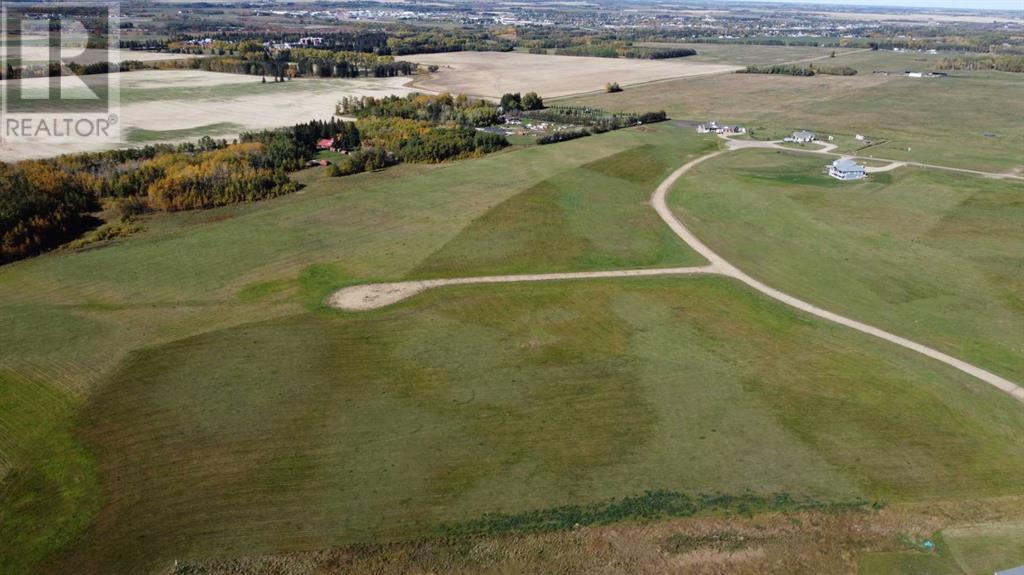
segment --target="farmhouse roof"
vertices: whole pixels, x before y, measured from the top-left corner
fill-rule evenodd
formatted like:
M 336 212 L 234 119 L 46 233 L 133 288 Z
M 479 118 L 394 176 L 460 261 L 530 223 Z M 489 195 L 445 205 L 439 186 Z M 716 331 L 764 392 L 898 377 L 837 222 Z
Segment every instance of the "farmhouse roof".
M 863 166 L 848 158 L 844 158 L 833 161 L 833 166 L 838 170 L 844 172 L 864 171 L 864 166 Z
M 800 130 L 793 133 L 793 138 L 812 138 L 816 135 L 812 132 L 804 130 Z

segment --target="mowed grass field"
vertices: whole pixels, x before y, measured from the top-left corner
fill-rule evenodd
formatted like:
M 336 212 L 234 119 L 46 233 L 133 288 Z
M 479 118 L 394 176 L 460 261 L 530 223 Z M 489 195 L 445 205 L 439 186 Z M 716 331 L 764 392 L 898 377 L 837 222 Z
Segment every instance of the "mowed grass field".
M 97 452 L 107 500 L 94 525 L 62 563 L 86 574 L 167 564 L 172 558 L 237 555 L 432 535 L 440 523 L 469 520 L 487 512 L 508 512 L 585 502 L 658 488 L 692 492 L 790 492 L 825 500 L 948 498 L 1016 493 L 1024 460 L 1024 413 L 1005 395 L 922 358 L 892 351 L 883 343 L 802 318 L 721 278 L 554 284 L 439 290 L 390 310 L 358 316 L 301 314 L 217 331 L 134 353 L 95 396 L 78 427 Z
M 876 175 L 864 182 L 840 182 L 822 174 L 823 157 L 758 150 L 737 152 L 703 163 L 679 183 L 670 196 L 670 204 L 707 244 L 746 272 L 776 288 L 829 309 L 922 342 L 1017 381 L 1024 381 L 1024 229 L 1024 184 L 908 167 Z
M 630 88 L 615 94 L 596 94 L 559 100 L 562 104 L 590 106 L 610 110 L 641 111 L 663 109 L 676 119 L 738 123 L 753 129 L 758 139 L 778 139 L 797 129 L 809 129 L 823 135 L 836 135 L 841 152 L 997 172 L 1024 171 L 1024 77 L 1020 74 L 996 72 L 955 72 L 949 78 L 935 79 L 872 75 L 870 69 L 932 69 L 913 60 L 926 56 L 880 52 L 864 52 L 817 62 L 821 65 L 850 65 L 861 69 L 860 75 L 847 77 L 819 76 L 806 78 L 774 75 L 728 74 L 672 81 Z M 876 145 L 859 151 L 864 144 L 853 139 L 856 134 L 866 135 Z
M 348 314 L 322 309 L 324 296 L 349 283 L 464 274 L 700 263 L 647 215 L 645 189 L 668 169 L 714 144 L 687 130 L 663 124 L 438 166 L 410 166 L 344 178 L 326 178 L 320 168 L 298 174 L 309 185 L 297 194 L 258 204 L 155 217 L 138 236 L 88 250 L 55 253 L 0 268 L 0 555 L 0 572 L 156 573 L 179 559 L 208 559 L 437 535 L 440 523 L 631 495 L 658 488 L 688 492 L 787 492 L 824 501 L 958 499 L 1018 494 L 1024 461 L 1024 414 L 1011 398 L 952 369 L 863 335 L 802 316 L 723 278 L 664 278 L 445 288 L 369 314 Z

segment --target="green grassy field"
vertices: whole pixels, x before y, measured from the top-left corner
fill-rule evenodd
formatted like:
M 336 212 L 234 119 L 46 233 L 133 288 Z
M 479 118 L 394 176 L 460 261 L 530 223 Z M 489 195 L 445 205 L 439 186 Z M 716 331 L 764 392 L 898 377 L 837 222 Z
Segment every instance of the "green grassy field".
M 944 531 L 943 536 L 959 566 L 968 574 L 985 574 L 1018 566 L 1024 564 L 1024 523 L 1004 523 L 1002 524 L 983 524 L 952 528 Z
M 562 172 L 647 143 L 644 133 L 623 131 L 600 138 L 590 138 L 555 147 L 529 149 L 469 162 L 431 167 L 403 166 L 381 173 L 326 180 L 318 169 L 298 176 L 311 181 L 303 192 L 271 202 L 159 217 L 145 221 L 145 231 L 126 240 L 73 253 L 57 252 L 0 269 L 0 379 L 0 471 L 5 477 L 0 492 L 0 538 L 8 544 L 0 555 L 0 572 L 20 572 L 76 537 L 100 505 L 92 459 L 72 430 L 79 409 L 133 349 L 166 343 L 231 326 L 296 313 L 318 305 L 330 290 L 346 282 L 403 277 L 482 214 L 516 194 Z M 501 170 L 510 170 L 497 184 L 493 175 Z M 25 414 L 38 414 L 29 427 Z
M 645 267 L 698 265 L 705 262 L 663 224 L 647 203 L 651 190 L 681 162 L 714 149 L 715 143 L 711 138 L 679 139 L 678 129 L 663 129 L 645 138 L 651 143 L 624 151 L 558 174 L 503 202 L 476 220 L 451 241 L 420 264 L 412 275 L 426 278 L 450 275 L 474 275 L 574 271 Z
M 617 94 L 594 94 L 559 101 L 568 105 L 585 105 L 609 110 L 640 111 L 664 108 L 672 118 L 739 123 L 753 129 L 757 138 L 779 138 L 802 127 L 838 137 L 842 152 L 851 152 L 862 144 L 852 140 L 857 133 L 885 143 L 865 152 L 880 157 L 1000 172 L 1024 169 L 1024 75 L 998 72 L 958 72 L 951 78 L 933 79 L 873 75 L 869 72 L 853 77 L 819 76 L 804 78 L 774 75 L 729 74 L 672 81 L 634 87 Z M 901 70 L 910 55 L 887 52 L 867 52 L 826 61 L 830 63 Z
M 367 314 L 297 315 L 220 330 L 134 353 L 95 396 L 78 427 L 97 453 L 108 503 L 66 564 L 86 573 L 195 557 L 289 550 L 432 534 L 440 522 L 467 520 L 489 511 L 509 512 L 639 493 L 652 487 L 694 492 L 789 492 L 829 500 L 983 496 L 1015 493 L 1024 459 L 1024 416 L 1012 400 L 948 369 L 843 329 L 810 321 L 720 278 L 551 284 L 438 290 L 390 310 Z
M 667 170 L 707 148 L 709 140 L 665 123 L 437 166 L 402 166 L 382 172 L 330 179 L 318 168 L 296 175 L 308 185 L 296 194 L 257 204 L 156 216 L 135 236 L 87 250 L 56 252 L 0 269 L 0 572 L 152 573 L 179 558 L 197 559 L 402 539 L 436 533 L 440 522 L 633 495 L 654 487 L 689 492 L 788 492 L 821 500 L 969 498 L 1017 494 L 1024 461 L 1024 414 L 1010 397 L 933 361 L 862 335 L 805 317 L 722 278 L 672 278 L 449 288 L 428 292 L 394 307 L 357 315 L 324 310 L 322 300 L 335 288 L 359 282 L 466 274 L 696 263 L 646 210 L 649 190 Z M 1006 249 L 989 239 L 987 258 Z
M 699 237 L 741 269 L 770 285 L 821 306 L 933 346 L 1016 381 L 1024 381 L 1021 327 L 1024 323 L 1024 284 L 1020 271 L 1024 265 L 1024 205 L 1021 201 L 1022 184 L 929 170 L 905 168 L 873 176 L 868 182 L 842 183 L 821 173 L 825 158 L 767 151 L 742 151 L 703 163 L 679 183 L 669 200 Z

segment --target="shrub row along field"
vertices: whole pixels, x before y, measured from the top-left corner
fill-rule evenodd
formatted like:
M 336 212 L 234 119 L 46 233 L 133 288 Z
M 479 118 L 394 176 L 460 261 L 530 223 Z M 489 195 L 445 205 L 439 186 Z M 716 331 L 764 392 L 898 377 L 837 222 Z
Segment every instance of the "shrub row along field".
M 811 65 L 771 65 L 761 66 L 749 65 L 739 73 L 758 74 L 778 74 L 794 76 L 802 76 L 807 77 L 822 74 L 826 75 L 845 76 L 851 76 L 855 75 L 859 72 L 854 68 L 846 66 L 841 67 L 817 66 Z
M 986 505 L 931 501 L 926 504 L 886 506 L 880 510 L 847 508 L 758 514 L 750 518 L 733 514 L 595 527 L 578 527 L 561 531 L 357 546 L 266 556 L 253 556 L 180 563 L 174 575 L 245 575 L 300 568 L 323 573 L 390 574 L 446 571 L 462 573 L 502 572 L 552 572 L 578 574 L 613 571 L 657 575 L 668 573 L 710 575 L 726 571 L 741 575 L 789 575 L 802 572 L 877 575 L 908 572 L 938 574 L 983 573 L 1024 562 L 1024 551 L 1013 537 L 1021 531 L 1019 498 Z M 939 542 L 936 551 L 924 551 L 921 544 L 929 539 Z M 974 524 L 968 527 L 945 528 L 956 523 Z
M 458 275 L 514 267 L 531 271 L 639 266 L 699 260 L 667 232 L 645 204 L 651 181 L 715 141 L 663 123 L 643 130 L 621 130 L 556 146 L 537 146 L 441 166 L 404 165 L 384 172 L 328 179 L 321 170 L 297 173 L 305 191 L 264 202 L 155 216 L 137 236 L 99 249 L 49 254 L 0 268 L 0 470 L 0 571 L 102 573 L 172 569 L 173 563 L 430 536 L 493 512 L 514 517 L 535 510 L 641 497 L 649 491 L 767 496 L 781 491 L 821 501 L 955 499 L 1015 494 L 1024 460 L 1024 416 L 1013 399 L 942 364 L 775 304 L 724 278 L 655 278 L 449 288 L 428 292 L 397 306 L 363 314 L 326 311 L 320 304 L 333 289 L 358 282 Z

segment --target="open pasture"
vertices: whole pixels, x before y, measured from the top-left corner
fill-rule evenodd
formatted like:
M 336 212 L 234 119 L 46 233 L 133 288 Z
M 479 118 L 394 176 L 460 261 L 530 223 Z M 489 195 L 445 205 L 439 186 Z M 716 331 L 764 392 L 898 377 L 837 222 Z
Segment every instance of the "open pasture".
M 324 296 L 347 284 L 514 269 L 528 271 L 695 261 L 647 213 L 646 190 L 678 161 L 705 152 L 710 140 L 666 123 L 436 166 L 403 165 L 384 172 L 329 179 L 319 167 L 296 175 L 308 186 L 296 194 L 261 203 L 151 217 L 139 235 L 88 250 L 56 252 L 0 268 L 0 467 L 1 571 L 101 573 L 168 570 L 175 561 L 282 552 L 436 535 L 440 523 L 639 494 L 648 489 L 770 493 L 782 491 L 828 501 L 950 499 L 1016 495 L 1024 462 L 1024 416 L 1014 399 L 942 364 L 771 302 L 725 278 L 657 278 L 451 288 L 425 293 L 394 307 L 357 315 L 324 310 Z
M 770 493 L 782 491 L 828 500 L 987 496 L 1013 493 L 1024 461 L 1024 418 L 1016 402 L 970 378 L 842 328 L 811 321 L 721 278 L 607 281 L 437 290 L 382 313 L 322 316 L 303 314 L 215 331 L 132 354 L 85 410 L 81 431 L 96 450 L 109 502 L 66 561 L 81 573 L 103 573 L 126 565 L 167 566 L 173 559 L 303 549 L 435 534 L 441 522 L 470 520 L 486 512 L 512 512 L 635 494 L 657 487 L 687 492 Z
M 1024 521 L 996 523 L 979 523 L 948 529 L 943 532 L 943 539 L 950 548 L 952 556 L 966 573 L 985 573 L 1003 570 L 1024 564 Z
M 1024 323 L 1024 283 L 1019 272 L 1024 264 L 1024 234 L 1019 223 L 1024 220 L 1021 183 L 914 168 L 901 168 L 858 182 L 839 182 L 822 173 L 825 157 L 748 150 L 707 161 L 678 183 L 669 200 L 679 214 L 709 246 L 744 271 L 774 287 L 831 310 L 925 343 L 1016 381 L 1024 381 L 1021 327 Z
M 440 70 L 427 79 L 418 81 L 418 85 L 433 91 L 461 92 L 473 95 L 495 98 L 507 92 L 536 92 L 544 97 L 555 97 L 601 90 L 611 81 L 626 86 L 674 78 L 688 77 L 727 72 L 739 67 L 720 64 L 692 63 L 686 60 L 649 60 L 540 55 L 517 52 L 455 52 L 417 55 L 408 58 L 423 65 L 438 65 Z

